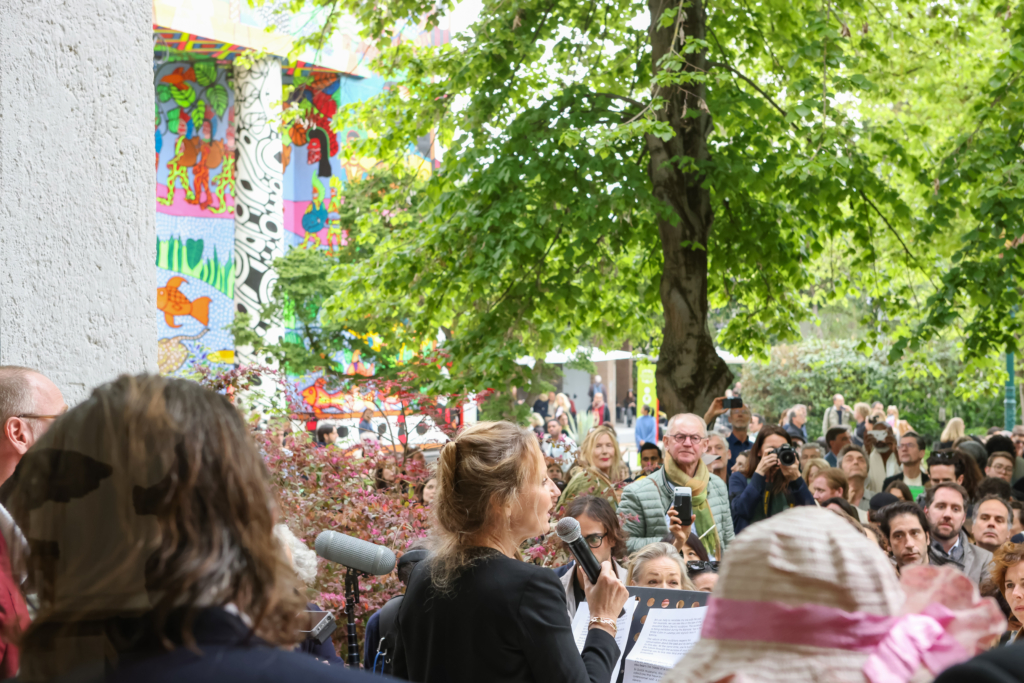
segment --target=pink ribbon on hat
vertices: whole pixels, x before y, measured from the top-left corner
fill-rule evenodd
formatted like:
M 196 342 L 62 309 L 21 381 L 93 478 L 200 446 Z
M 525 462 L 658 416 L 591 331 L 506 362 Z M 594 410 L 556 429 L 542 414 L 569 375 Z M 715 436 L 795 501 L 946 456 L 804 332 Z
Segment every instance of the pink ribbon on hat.
M 921 664 L 936 674 L 951 666 L 968 658 L 969 654 L 946 630 L 946 626 L 956 618 L 953 612 L 941 604 L 931 603 L 920 613 L 894 617 L 847 611 L 815 604 L 792 606 L 777 602 L 743 601 L 710 597 L 702 631 L 702 638 L 738 641 L 753 641 L 849 650 L 868 653 L 863 672 L 871 683 L 907 683 Z

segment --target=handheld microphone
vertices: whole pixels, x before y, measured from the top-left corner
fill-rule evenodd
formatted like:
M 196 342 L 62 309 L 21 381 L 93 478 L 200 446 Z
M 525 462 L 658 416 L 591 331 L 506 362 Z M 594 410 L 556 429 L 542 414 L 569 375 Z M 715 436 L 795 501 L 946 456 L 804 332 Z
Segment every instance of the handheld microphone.
M 315 550 L 317 555 L 327 560 L 364 573 L 374 575 L 382 575 L 390 573 L 396 565 L 396 556 L 389 548 L 326 529 L 318 535 L 315 541 Z
M 579 523 L 575 518 L 565 517 L 556 523 L 556 532 L 559 538 L 568 545 L 570 551 L 578 564 L 583 570 L 592 584 L 596 584 L 601 571 L 601 566 L 595 557 L 591 549 L 582 536 Z

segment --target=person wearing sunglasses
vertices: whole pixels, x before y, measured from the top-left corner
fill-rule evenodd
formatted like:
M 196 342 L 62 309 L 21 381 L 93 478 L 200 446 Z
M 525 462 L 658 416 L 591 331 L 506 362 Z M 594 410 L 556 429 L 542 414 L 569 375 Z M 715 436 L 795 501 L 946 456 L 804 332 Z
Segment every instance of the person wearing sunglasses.
M 574 498 L 566 508 L 564 517 L 573 517 L 579 522 L 581 533 L 599 563 L 609 561 L 620 580 L 626 583 L 626 569 L 619 563 L 626 555 L 626 535 L 621 528 L 616 513 L 605 498 L 587 495 Z M 565 590 L 567 608 L 570 618 L 574 617 L 579 603 L 585 601 L 583 573 L 574 560 L 554 570 Z
M 719 562 L 707 560 L 686 561 L 687 573 L 694 586 L 697 591 L 709 592 L 713 592 L 714 588 L 717 583 L 718 577 Z

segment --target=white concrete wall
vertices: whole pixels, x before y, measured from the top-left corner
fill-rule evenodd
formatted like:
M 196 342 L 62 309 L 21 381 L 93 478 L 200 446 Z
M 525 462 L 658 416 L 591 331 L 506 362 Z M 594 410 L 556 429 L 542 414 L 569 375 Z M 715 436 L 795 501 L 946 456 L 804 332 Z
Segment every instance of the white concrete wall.
M 123 372 L 156 371 L 154 175 L 154 98 L 152 80 L 152 3 L 135 0 L 0 0 L 0 363 L 33 365 L 57 383 L 71 405 L 88 395 L 89 389 Z

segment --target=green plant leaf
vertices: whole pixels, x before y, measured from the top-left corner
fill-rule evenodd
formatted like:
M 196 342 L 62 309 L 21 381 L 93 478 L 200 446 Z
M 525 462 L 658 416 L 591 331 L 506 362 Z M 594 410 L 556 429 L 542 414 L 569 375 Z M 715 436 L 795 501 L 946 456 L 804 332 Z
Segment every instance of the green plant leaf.
M 217 75 L 217 70 L 216 63 L 212 61 L 199 61 L 194 64 L 194 68 L 196 76 L 196 81 L 199 85 L 208 86 L 215 82 Z
M 227 109 L 228 105 L 228 94 L 226 89 L 220 85 L 214 85 L 207 90 L 207 96 L 213 109 L 218 116 L 223 116 Z
M 170 88 L 172 97 L 179 107 L 186 108 L 192 105 L 196 100 L 196 94 L 194 89 L 190 86 L 187 85 L 180 89 L 176 87 Z

